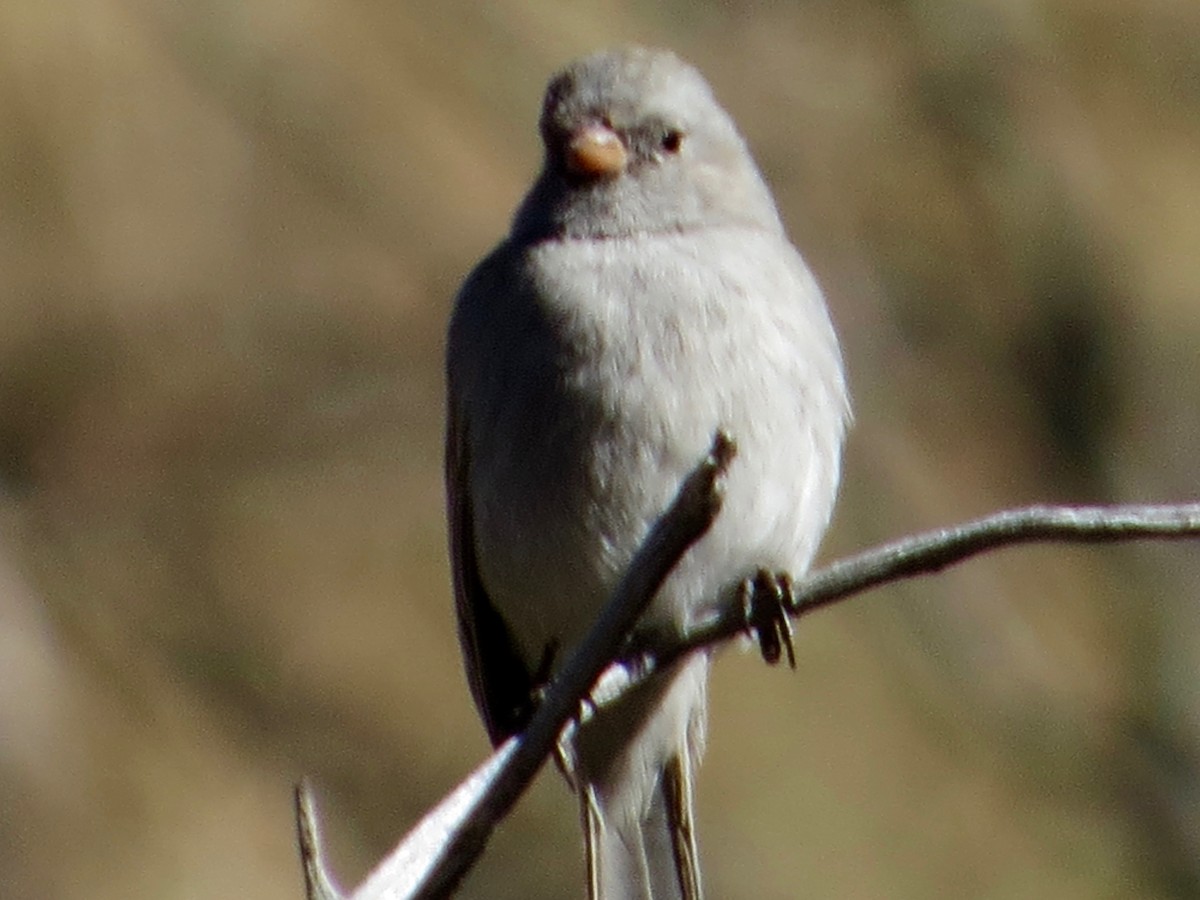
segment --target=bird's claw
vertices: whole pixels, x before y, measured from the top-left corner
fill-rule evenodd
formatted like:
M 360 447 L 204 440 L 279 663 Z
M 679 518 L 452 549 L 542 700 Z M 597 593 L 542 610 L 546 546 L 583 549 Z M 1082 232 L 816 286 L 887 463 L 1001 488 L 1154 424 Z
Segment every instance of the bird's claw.
M 791 576 L 783 572 L 772 572 L 761 568 L 754 576 L 745 580 L 739 590 L 747 631 L 756 638 L 764 661 L 771 665 L 776 665 L 786 651 L 788 666 L 794 670 L 796 666 L 792 624 L 789 614 L 794 598 L 794 585 Z

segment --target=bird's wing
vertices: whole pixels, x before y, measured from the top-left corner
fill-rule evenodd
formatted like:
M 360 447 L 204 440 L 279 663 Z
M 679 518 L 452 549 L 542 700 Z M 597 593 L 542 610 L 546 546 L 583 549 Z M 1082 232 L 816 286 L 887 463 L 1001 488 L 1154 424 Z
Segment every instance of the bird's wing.
M 449 543 L 460 638 L 470 690 L 492 742 L 497 745 L 523 728 L 532 714 L 534 706 L 534 677 L 521 655 L 505 621 L 494 605 L 482 581 L 477 562 L 469 486 L 470 461 L 466 425 L 451 396 L 448 411 L 445 472 L 448 504 Z

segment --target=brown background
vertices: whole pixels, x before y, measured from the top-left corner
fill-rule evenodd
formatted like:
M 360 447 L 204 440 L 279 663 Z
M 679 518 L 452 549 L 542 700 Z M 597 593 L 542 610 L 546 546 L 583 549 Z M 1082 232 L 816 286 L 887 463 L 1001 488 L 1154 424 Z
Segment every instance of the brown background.
M 1200 409 L 1200 4 L 1106 0 L 763 3 L 438 3 L 112 0 L 10 1 L 0 6 L 0 894 L 7 898 L 299 898 L 289 787 L 304 772 L 318 783 L 339 869 L 350 882 L 486 752 L 460 671 L 445 562 L 440 475 L 442 330 L 457 281 L 499 235 L 539 160 L 534 126 L 542 85 L 552 70 L 580 52 L 626 41 L 670 45 L 704 69 L 753 144 L 794 236 L 825 284 L 845 347 L 858 414 L 827 558 L 906 532 L 1026 502 L 1185 499 L 1196 495 Z M 713 898 L 1178 897 L 1200 893 L 1200 546 L 1011 550 L 930 579 L 860 598 L 803 621 L 798 674 L 766 670 L 752 654 L 725 653 L 714 674 L 711 751 L 700 782 L 701 843 Z M 579 897 L 582 875 L 573 801 L 550 774 L 503 828 L 462 895 L 483 898 Z

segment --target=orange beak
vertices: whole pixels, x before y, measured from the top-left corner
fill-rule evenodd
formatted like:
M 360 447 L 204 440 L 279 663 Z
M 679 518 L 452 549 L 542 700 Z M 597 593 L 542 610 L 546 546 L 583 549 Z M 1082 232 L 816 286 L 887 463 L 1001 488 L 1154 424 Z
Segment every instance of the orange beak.
M 628 156 L 627 151 L 621 139 L 611 127 L 601 124 L 591 124 L 581 128 L 571 137 L 566 150 L 566 163 L 568 170 L 574 174 L 590 180 L 615 177 L 624 171 Z

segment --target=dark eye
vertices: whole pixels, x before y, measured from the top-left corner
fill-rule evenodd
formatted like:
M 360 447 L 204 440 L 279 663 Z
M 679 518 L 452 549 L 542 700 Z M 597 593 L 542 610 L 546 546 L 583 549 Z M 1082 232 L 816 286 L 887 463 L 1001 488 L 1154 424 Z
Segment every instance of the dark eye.
M 674 154 L 678 152 L 681 148 L 684 137 L 683 132 L 677 129 L 669 129 L 663 136 L 661 143 L 662 148 L 666 153 Z

